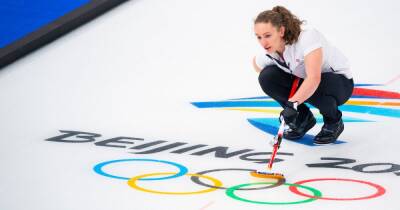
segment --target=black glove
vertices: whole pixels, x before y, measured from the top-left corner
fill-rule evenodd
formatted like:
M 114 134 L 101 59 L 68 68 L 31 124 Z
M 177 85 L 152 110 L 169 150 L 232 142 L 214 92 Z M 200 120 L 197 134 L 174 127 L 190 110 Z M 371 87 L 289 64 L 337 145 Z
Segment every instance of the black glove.
M 297 102 L 293 102 L 287 101 L 284 107 L 284 109 L 285 110 L 281 111 L 280 115 L 284 120 L 287 125 L 289 125 L 290 128 L 292 128 L 296 127 L 296 120 L 299 113 L 298 114 L 297 107 Z

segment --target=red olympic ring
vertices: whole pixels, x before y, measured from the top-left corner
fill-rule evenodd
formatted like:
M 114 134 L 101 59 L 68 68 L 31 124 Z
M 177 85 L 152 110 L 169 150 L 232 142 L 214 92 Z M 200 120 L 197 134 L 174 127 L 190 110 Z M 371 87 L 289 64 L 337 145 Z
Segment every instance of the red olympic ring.
M 290 186 L 289 189 L 292 192 L 299 195 L 311 198 L 313 198 L 325 200 L 348 201 L 360 200 L 369 199 L 373 198 L 378 197 L 384 194 L 386 190 L 381 186 L 370 182 L 359 180 L 350 179 L 338 178 L 321 178 L 317 179 L 311 179 L 307 180 L 299 181 L 293 184 L 301 185 L 305 183 L 317 181 L 327 181 L 331 180 L 338 181 L 344 181 L 355 182 L 365 184 L 373 187 L 376 188 L 377 192 L 371 195 L 362 197 L 354 198 L 337 198 L 321 197 L 317 197 L 309 195 L 306 194 L 299 191 L 296 186 Z

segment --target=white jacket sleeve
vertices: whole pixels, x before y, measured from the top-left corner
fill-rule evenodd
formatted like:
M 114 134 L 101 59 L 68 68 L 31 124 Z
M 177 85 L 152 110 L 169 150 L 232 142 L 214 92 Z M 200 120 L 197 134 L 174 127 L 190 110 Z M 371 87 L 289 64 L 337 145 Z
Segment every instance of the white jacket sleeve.
M 313 29 L 307 29 L 309 30 L 304 30 L 301 34 L 299 38 L 299 47 L 300 45 L 303 50 L 303 53 L 304 57 L 314 50 L 319 48 L 323 47 L 322 35 L 317 30 Z
M 255 56 L 255 63 L 261 70 L 265 68 L 266 66 L 273 65 L 274 63 L 264 52 L 263 54 L 259 54 Z

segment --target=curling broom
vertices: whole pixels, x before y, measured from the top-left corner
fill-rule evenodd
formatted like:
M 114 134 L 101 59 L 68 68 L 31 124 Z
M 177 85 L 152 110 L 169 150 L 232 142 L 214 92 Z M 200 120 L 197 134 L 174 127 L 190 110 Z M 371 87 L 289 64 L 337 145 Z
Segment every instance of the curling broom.
M 273 150 L 271 156 L 271 157 L 267 166 L 267 171 L 260 171 L 256 170 L 249 173 L 254 177 L 261 178 L 267 178 L 284 179 L 284 175 L 281 173 L 275 173 L 271 172 L 273 163 L 278 150 L 282 141 L 285 124 L 283 117 L 280 117 L 281 122 L 278 131 L 277 135 L 274 137 L 273 146 Z M 295 93 L 299 82 L 299 78 L 297 77 L 296 77 L 293 82 L 289 96 L 290 99 Z M 297 109 L 297 107 L 294 108 Z

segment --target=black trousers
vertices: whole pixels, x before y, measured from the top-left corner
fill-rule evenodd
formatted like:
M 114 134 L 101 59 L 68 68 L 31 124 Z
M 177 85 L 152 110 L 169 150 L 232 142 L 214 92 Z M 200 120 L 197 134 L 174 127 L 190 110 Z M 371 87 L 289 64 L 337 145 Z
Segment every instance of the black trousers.
M 317 108 L 322 115 L 325 123 L 329 124 L 337 122 L 342 118 L 342 114 L 338 107 L 346 102 L 350 97 L 353 91 L 354 85 L 353 79 L 347 79 L 344 75 L 336 74 L 332 72 L 322 73 L 321 77 L 321 81 L 317 89 L 312 96 L 305 101 Z M 285 72 L 275 65 L 264 67 L 258 78 L 263 91 L 268 95 L 279 103 L 283 108 L 288 99 L 292 84 L 296 76 Z M 299 118 L 301 118 L 306 115 L 310 111 L 306 104 L 303 103 L 298 106 Z M 303 79 L 301 79 L 298 88 L 302 85 Z

